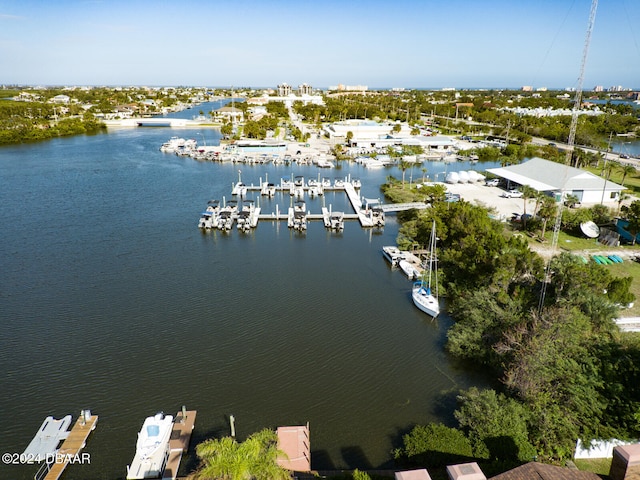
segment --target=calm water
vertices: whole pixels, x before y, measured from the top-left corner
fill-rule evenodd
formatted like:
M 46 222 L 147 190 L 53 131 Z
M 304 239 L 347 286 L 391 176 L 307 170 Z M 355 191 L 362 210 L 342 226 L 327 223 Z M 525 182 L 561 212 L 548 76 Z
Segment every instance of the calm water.
M 369 231 L 350 221 L 342 234 L 329 234 L 319 222 L 311 223 L 306 235 L 294 234 L 283 224 L 262 222 L 251 234 L 209 232 L 204 234 L 195 226 L 208 199 L 228 199 L 240 168 L 244 183 L 257 183 L 268 174 L 270 182 L 291 174 L 317 177 L 316 167 L 252 166 L 204 163 L 159 152 L 159 145 L 173 135 L 218 141 L 215 130 L 124 129 L 93 137 L 78 137 L 0 149 L 0 320 L 0 364 L 2 376 L 0 452 L 22 452 L 46 416 L 78 415 L 85 407 L 101 417 L 85 451 L 91 453 L 91 465 L 76 465 L 68 468 L 65 479 L 122 479 L 134 454 L 137 433 L 145 417 L 160 411 L 175 414 L 183 405 L 199 411 L 192 445 L 208 437 L 228 434 L 228 416 L 234 414 L 239 438 L 265 427 L 310 423 L 314 468 L 376 467 L 388 464 L 392 447 L 402 433 L 416 423 L 451 420 L 451 392 L 484 382 L 476 375 L 455 367 L 442 351 L 449 320 L 445 315 L 435 324 L 412 305 L 409 281 L 398 271 L 391 271 L 381 254 L 381 246 L 394 243 L 398 228 L 392 216 L 382 232 Z M 380 197 L 378 186 L 393 170 L 364 171 L 358 165 L 320 172 L 323 176 L 361 178 L 365 197 Z M 1 466 L 0 478 L 31 479 L 34 466 Z M 289 195 L 260 203 L 265 211 L 288 207 Z M 324 201 L 336 210 L 345 208 L 343 196 L 328 195 Z M 444 171 L 444 164 L 426 164 L 430 175 Z M 320 211 L 321 201 L 307 202 L 312 211 Z

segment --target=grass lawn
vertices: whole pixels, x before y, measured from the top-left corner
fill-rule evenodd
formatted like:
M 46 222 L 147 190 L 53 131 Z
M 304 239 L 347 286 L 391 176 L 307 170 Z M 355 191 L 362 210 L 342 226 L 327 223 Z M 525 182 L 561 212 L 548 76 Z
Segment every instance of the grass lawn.
M 632 195 L 640 196 L 640 171 L 637 171 L 635 174 L 627 175 L 624 180 L 624 184 L 622 184 L 622 179 L 623 175 L 621 171 L 621 167 L 617 167 L 612 169 L 609 179 L 610 181 L 626 187 Z M 602 165 L 599 167 L 586 167 L 582 169 L 604 178 L 602 174 Z
M 592 472 L 602 476 L 608 477 L 609 473 L 610 467 L 612 460 L 611 458 L 603 458 L 599 459 L 579 459 L 573 460 L 579 470 Z
M 630 255 L 640 255 L 640 245 L 625 245 L 618 247 L 609 247 L 599 244 L 593 239 L 577 237 L 564 232 L 560 232 L 558 238 L 558 251 L 566 251 L 587 258 L 595 268 L 597 264 L 590 259 L 591 255 L 607 253 L 609 254 L 614 253 L 622 257 L 625 261 L 621 263 L 603 266 L 613 275 L 617 277 L 625 277 L 630 276 L 634 279 L 629 290 L 636 296 L 636 301 L 633 307 L 628 309 L 624 309 L 620 311 L 620 317 L 631 317 L 640 316 L 640 263 L 626 260 Z M 546 232 L 545 237 L 546 241 L 544 245 L 551 245 L 553 232 Z M 536 250 L 541 244 L 533 239 L 528 239 L 532 249 Z

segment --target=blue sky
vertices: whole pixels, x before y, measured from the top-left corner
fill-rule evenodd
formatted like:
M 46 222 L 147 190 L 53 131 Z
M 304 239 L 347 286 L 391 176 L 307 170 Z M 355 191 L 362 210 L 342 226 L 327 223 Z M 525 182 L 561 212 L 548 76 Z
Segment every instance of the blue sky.
M 295 86 L 304 82 L 320 88 L 339 84 L 413 88 L 534 87 L 564 88 L 577 86 L 591 0 L 539 0 L 535 3 L 516 0 L 401 0 L 389 1 L 335 0 L 313 1 L 301 0 L 186 0 L 182 1 L 112 0 L 0 0 L 0 84 L 63 85 L 131 85 L 274 86 L 283 82 Z M 585 72 L 584 89 L 617 85 L 640 89 L 640 11 L 635 0 L 600 0 Z

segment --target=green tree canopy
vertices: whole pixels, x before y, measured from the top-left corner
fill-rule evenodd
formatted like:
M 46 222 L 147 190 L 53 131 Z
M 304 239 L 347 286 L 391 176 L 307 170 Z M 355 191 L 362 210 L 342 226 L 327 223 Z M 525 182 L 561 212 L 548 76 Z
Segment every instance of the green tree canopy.
M 201 461 L 201 465 L 191 478 L 195 480 L 286 480 L 290 479 L 290 473 L 277 464 L 277 457 L 284 455 L 278 448 L 278 438 L 276 432 L 268 428 L 251 435 L 243 442 L 237 442 L 234 438 L 228 437 L 207 440 L 196 447 L 196 454 Z

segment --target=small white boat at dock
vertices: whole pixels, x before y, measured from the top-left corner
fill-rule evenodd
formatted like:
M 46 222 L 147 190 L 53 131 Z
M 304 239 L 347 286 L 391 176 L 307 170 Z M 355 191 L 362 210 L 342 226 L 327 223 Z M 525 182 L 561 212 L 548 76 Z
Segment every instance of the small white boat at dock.
M 160 151 L 164 153 L 175 153 L 180 147 L 184 147 L 186 141 L 184 138 L 180 138 L 176 136 L 170 138 L 167 142 L 163 143 L 160 148 Z
M 330 216 L 330 228 L 335 231 L 340 231 L 344 230 L 344 212 L 332 212 Z
M 236 195 L 242 197 L 246 196 L 248 188 L 247 187 L 244 183 L 240 182 L 237 182 L 233 187 L 232 191 L 232 195 Z
M 420 272 L 412 263 L 405 259 L 403 259 L 398 262 L 398 265 L 403 272 L 409 280 L 414 280 L 420 277 Z
M 127 480 L 132 480 L 154 478 L 158 478 L 162 476 L 169 456 L 169 442 L 173 425 L 173 416 L 159 413 L 154 416 L 147 417 L 144 422 L 137 439 L 135 456 L 130 466 L 127 466 Z
M 262 184 L 261 190 L 261 194 L 265 196 L 271 197 L 275 196 L 276 191 L 276 187 L 275 184 L 271 183 L 266 183 L 266 182 Z
M 219 200 L 210 200 L 205 211 L 201 215 L 198 226 L 199 228 L 210 229 L 216 227 L 217 218 L 220 211 Z

